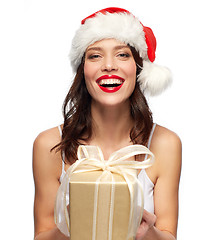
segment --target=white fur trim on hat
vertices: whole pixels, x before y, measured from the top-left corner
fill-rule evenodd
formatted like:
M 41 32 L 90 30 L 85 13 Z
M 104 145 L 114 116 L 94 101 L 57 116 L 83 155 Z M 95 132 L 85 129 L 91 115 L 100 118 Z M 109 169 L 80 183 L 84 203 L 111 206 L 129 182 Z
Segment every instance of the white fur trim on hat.
M 143 30 L 143 28 L 138 19 L 133 16 L 126 13 L 108 13 L 106 14 L 98 13 L 96 17 L 92 18 L 86 20 L 85 24 L 81 25 L 79 29 L 78 29 L 72 42 L 72 47 L 69 55 L 71 62 L 72 67 L 74 71 L 76 71 L 88 46 L 100 40 L 109 38 L 113 38 L 130 45 L 136 49 L 142 59 L 147 59 L 147 47 Z

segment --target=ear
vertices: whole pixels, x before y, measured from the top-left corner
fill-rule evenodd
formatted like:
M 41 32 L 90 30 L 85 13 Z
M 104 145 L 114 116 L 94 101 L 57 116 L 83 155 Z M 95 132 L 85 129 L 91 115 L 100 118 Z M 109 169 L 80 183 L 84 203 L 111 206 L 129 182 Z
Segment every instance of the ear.
M 138 83 L 139 81 L 141 91 L 145 94 L 147 93 L 148 95 L 153 96 L 159 95 L 162 92 L 172 83 L 172 76 L 170 70 L 167 68 L 148 61 L 143 61 L 143 67 L 138 77 Z

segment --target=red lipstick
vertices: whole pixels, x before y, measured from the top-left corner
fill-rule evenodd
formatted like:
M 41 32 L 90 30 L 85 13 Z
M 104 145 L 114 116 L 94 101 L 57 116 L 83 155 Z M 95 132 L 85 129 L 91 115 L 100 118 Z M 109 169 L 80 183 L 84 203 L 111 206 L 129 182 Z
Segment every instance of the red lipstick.
M 107 93 L 113 93 L 118 91 L 122 86 L 125 80 L 122 78 L 116 75 L 104 75 L 100 77 L 96 80 L 96 81 L 101 90 Z M 117 81 L 114 80 L 116 79 Z M 117 85 L 119 86 L 116 86 Z

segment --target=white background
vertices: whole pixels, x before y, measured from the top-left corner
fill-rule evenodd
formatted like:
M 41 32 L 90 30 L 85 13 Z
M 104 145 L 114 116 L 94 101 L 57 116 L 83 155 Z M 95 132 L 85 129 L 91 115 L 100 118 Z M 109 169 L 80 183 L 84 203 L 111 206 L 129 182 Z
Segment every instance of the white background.
M 134 0 L 129 2 L 123 1 L 110 1 L 94 0 L 90 1 L 54 0 L 8 0 L 0 3 L 0 82 L 1 135 L 0 196 L 1 235 L 6 239 L 33 239 L 33 210 L 34 188 L 32 173 L 32 143 L 39 132 L 62 123 L 61 107 L 72 80 L 72 74 L 68 58 L 71 40 L 82 19 L 99 9 L 111 6 L 123 7 L 129 10 L 142 21 L 143 25 L 150 26 L 154 31 L 158 43 L 156 63 L 168 66 L 172 70 L 174 81 L 172 87 L 161 96 L 149 99 L 155 122 L 176 132 L 182 140 L 183 146 L 183 164 L 180 188 L 180 208 L 178 234 L 180 240 L 194 239 L 198 240 L 213 239 L 215 235 L 215 220 L 214 222 L 216 196 L 215 191 L 215 123 L 216 119 L 215 108 L 215 68 L 216 42 L 215 25 L 216 19 L 214 1 L 184 0 L 179 1 L 171 0 L 155 1 Z

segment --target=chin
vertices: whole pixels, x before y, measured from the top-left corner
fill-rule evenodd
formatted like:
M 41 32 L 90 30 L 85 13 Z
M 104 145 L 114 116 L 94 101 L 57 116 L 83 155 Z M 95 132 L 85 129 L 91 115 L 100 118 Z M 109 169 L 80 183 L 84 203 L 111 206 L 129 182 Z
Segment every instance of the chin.
M 104 108 L 109 107 L 107 108 L 114 107 L 123 107 L 125 104 L 125 106 L 129 104 L 130 104 L 129 98 L 125 99 L 108 98 L 107 98 L 103 100 L 102 99 L 99 101 L 92 101 L 93 104 L 100 106 Z

